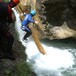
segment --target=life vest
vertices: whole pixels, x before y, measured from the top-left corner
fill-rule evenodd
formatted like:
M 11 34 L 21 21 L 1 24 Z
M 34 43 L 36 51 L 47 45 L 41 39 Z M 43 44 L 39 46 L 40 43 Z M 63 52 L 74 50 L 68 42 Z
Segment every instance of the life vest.
M 0 2 L 0 23 L 3 23 L 7 21 L 8 13 L 8 3 L 4 2 Z

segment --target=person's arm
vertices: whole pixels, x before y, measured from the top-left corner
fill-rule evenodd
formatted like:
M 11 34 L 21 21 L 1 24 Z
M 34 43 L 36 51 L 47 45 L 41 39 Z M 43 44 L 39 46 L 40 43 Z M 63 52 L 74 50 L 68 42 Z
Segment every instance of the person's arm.
M 22 14 L 25 16 L 28 14 L 24 13 Z
M 35 21 L 30 15 L 28 18 L 29 21 L 34 23 Z
M 39 24 L 39 22 L 35 20 L 30 16 L 28 18 L 29 21 L 35 23 L 35 24 Z
M 8 22 L 11 23 L 17 20 L 16 19 L 16 18 L 14 13 L 12 9 L 8 6 Z
M 13 13 L 12 9 L 8 6 L 8 22 L 11 23 L 12 21 L 12 13 Z

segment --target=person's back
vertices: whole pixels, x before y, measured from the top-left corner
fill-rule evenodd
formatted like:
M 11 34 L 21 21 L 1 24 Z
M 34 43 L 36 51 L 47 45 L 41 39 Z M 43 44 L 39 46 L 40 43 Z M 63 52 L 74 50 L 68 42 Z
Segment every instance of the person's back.
M 23 27 L 24 26 L 26 26 L 30 23 L 28 22 L 34 22 L 36 21 L 31 18 L 34 17 L 30 14 L 26 14 L 25 17 L 25 18 L 22 22 Z
M 8 11 L 8 3 L 4 2 L 0 2 L 0 23 L 5 23 L 7 21 Z
M 0 45 L 0 51 L 1 53 L 0 53 L 0 59 L 4 59 L 5 58 L 5 59 L 11 59 L 11 60 L 14 60 L 13 54 L 13 55 L 11 50 L 12 49 L 12 44 L 13 44 L 14 39 L 10 33 L 9 31 L 9 23 L 8 23 L 9 22 L 8 19 L 10 20 L 11 18 L 10 18 L 10 14 L 9 14 L 9 6 L 8 6 L 8 3 L 5 2 L 0 2 L 0 43 L 1 45 Z M 2 42 L 2 40 L 5 41 L 5 42 Z M 5 49 L 3 47 L 5 47 Z M 6 42 L 6 44 L 5 43 Z M 4 46 L 2 47 L 2 46 Z M 10 18 L 10 19 L 9 19 Z
M 9 28 L 9 25 L 7 25 L 8 21 L 9 20 L 7 19 L 12 20 L 7 17 L 9 17 L 8 10 L 8 3 L 4 2 L 0 2 L 0 36 L 7 32 L 9 30 L 8 26 Z

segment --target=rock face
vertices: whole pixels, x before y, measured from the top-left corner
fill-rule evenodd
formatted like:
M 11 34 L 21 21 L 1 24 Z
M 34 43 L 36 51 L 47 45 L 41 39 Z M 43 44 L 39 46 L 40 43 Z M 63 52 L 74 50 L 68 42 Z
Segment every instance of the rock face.
M 76 13 L 75 15 L 76 11 L 76 1 L 74 0 L 44 0 L 46 1 L 43 0 L 42 4 L 43 4 L 45 8 L 44 12 L 41 12 L 43 16 L 47 17 L 46 18 L 46 22 L 48 22 L 50 26 L 51 26 L 53 27 L 48 27 L 46 23 L 46 25 L 48 28 L 46 32 L 47 33 L 49 34 L 49 36 L 47 35 L 47 38 L 54 39 L 62 39 L 70 37 L 74 37 L 75 39 L 76 35 L 75 37 L 76 33 Z M 44 18 L 41 19 L 44 20 Z

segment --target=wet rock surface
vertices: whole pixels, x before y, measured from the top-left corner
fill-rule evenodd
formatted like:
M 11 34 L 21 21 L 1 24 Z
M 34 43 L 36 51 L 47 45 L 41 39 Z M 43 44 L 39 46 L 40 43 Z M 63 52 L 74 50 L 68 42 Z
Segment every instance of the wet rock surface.
M 47 38 L 54 39 L 62 39 L 70 37 L 74 37 L 75 39 L 76 31 L 76 13 L 75 15 L 76 11 L 76 1 L 74 0 L 43 0 L 41 3 L 43 7 L 44 5 L 44 12 L 41 6 L 39 6 L 41 11 L 41 15 L 40 13 L 41 17 L 40 15 L 43 24 L 44 24 L 49 28 L 46 28 L 47 31 L 46 32 Z M 48 27 L 48 24 L 51 26 L 53 27 Z M 46 23 L 47 21 L 48 23 L 49 24 Z M 56 28 L 58 29 L 55 29 Z

